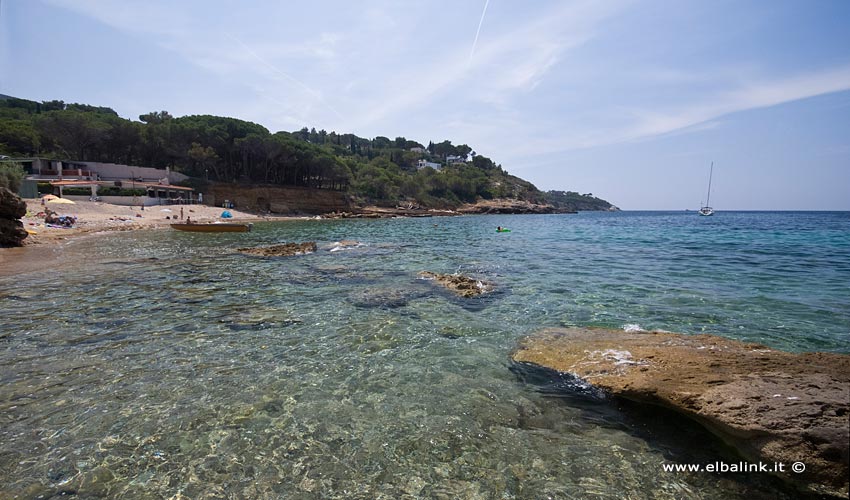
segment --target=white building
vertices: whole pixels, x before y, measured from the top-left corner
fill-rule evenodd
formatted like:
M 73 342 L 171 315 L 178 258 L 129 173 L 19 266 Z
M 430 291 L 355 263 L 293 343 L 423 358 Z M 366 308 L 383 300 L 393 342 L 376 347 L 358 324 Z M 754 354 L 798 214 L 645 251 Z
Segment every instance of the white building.
M 430 162 L 424 159 L 420 159 L 417 164 L 417 168 L 420 169 L 427 167 L 430 167 L 436 170 L 440 170 L 442 167 L 442 165 L 438 163 Z
M 80 201 L 95 199 L 118 205 L 153 205 L 175 203 L 194 203 L 196 194 L 193 188 L 174 185 L 174 183 L 189 179 L 186 175 L 166 169 L 96 162 L 59 160 L 43 158 L 26 158 L 14 160 L 23 166 L 27 174 L 26 180 L 34 183 L 49 182 L 58 196 Z M 101 188 L 119 188 L 144 191 L 145 196 L 107 196 L 97 191 Z M 90 195 L 75 195 L 65 196 L 64 188 L 90 188 Z M 32 191 L 31 196 L 38 196 L 38 192 Z

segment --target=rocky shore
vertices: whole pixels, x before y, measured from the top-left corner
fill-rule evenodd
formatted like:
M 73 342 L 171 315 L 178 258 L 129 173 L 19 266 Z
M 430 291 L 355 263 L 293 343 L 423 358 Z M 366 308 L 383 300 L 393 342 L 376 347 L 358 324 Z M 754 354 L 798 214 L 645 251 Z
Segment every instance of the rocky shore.
M 428 209 L 416 206 L 401 207 L 387 207 L 365 206 L 352 211 L 332 212 L 324 214 L 320 217 L 328 219 L 346 219 L 350 218 L 367 219 L 374 219 L 404 217 L 423 217 L 446 216 L 453 216 L 460 215 L 460 213 L 452 210 Z
M 326 213 L 321 216 L 324 218 L 377 218 L 450 216 L 476 214 L 551 214 L 555 213 L 568 214 L 573 214 L 578 212 L 561 208 L 548 204 L 538 204 L 516 199 L 494 199 L 492 200 L 480 200 L 475 203 L 462 205 L 454 209 L 429 209 L 413 205 L 393 207 L 383 207 L 369 206 L 354 208 L 348 211 Z
M 560 209 L 548 204 L 537 204 L 522 200 L 508 199 L 496 199 L 494 200 L 481 200 L 473 204 L 465 204 L 457 209 L 458 212 L 464 214 L 541 214 L 564 213 L 577 213 L 569 210 Z
M 850 356 L 826 353 L 789 353 L 709 335 L 685 335 L 662 332 L 629 332 L 599 329 L 546 329 L 524 339 L 512 356 L 515 362 L 527 363 L 573 375 L 616 397 L 664 406 L 696 420 L 736 449 L 748 461 L 780 462 L 786 465 L 786 472 L 776 474 L 807 492 L 848 498 L 848 446 L 850 436 Z M 805 464 L 805 472 L 792 472 L 791 467 L 796 461 Z
M 4 187 L 0 187 L 0 247 L 15 247 L 22 246 L 24 241 L 28 234 L 20 220 L 26 214 L 27 208 L 26 203 L 13 193 Z

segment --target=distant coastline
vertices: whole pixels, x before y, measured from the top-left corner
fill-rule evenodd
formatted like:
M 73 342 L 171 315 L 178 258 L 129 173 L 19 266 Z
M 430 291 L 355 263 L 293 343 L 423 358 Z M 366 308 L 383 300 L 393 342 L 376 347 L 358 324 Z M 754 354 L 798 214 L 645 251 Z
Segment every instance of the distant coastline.
M 121 118 L 112 108 L 53 100 L 40 102 L 0 95 L 0 124 L 8 133 L 0 147 L 3 163 L 30 162 L 35 158 L 57 166 L 60 179 L 67 163 L 70 169 L 82 169 L 74 163 L 96 162 L 134 168 L 167 169 L 184 177 L 178 184 L 202 193 L 209 189 L 238 192 L 249 187 L 308 188 L 342 196 L 352 208 L 375 206 L 385 208 L 413 205 L 427 209 L 452 210 L 484 201 L 511 200 L 552 208 L 536 209 L 532 213 L 566 212 L 617 209 L 610 203 L 591 194 L 568 191 L 542 191 L 528 181 L 509 173 L 500 163 L 476 151 L 469 144 L 456 144 L 449 140 L 420 142 L 399 136 L 366 138 L 350 133 L 303 128 L 299 130 L 272 132 L 259 124 L 235 118 L 209 115 L 173 116 L 166 111 L 155 111 L 138 116 L 138 121 Z M 290 201 L 264 197 L 239 206 L 251 210 L 276 212 L 274 205 Z

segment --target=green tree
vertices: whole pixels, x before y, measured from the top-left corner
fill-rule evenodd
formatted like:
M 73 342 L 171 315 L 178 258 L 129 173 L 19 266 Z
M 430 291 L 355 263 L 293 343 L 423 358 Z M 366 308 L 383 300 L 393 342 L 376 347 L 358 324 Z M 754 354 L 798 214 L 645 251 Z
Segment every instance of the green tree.
M 381 136 L 376 136 L 372 141 L 372 146 L 377 149 L 383 149 L 391 147 L 392 143 L 389 138 Z
M 20 187 L 20 185 L 26 174 L 24 169 L 20 164 L 12 162 L 4 162 L 0 164 L 0 187 L 4 187 L 13 192 L 13 193 L 17 193 Z
M 204 179 L 208 179 L 208 167 L 214 165 L 215 161 L 218 157 L 214 150 L 210 146 L 204 147 L 194 141 L 187 153 L 188 157 L 198 166 L 192 171 L 198 178 L 202 172 Z
M 31 121 L 15 120 L 0 120 L 0 152 L 7 155 L 33 156 L 39 151 L 40 145 L 40 138 Z
M 37 116 L 36 126 L 44 139 L 59 153 L 68 159 L 83 160 L 90 160 L 89 153 L 105 136 L 109 127 L 92 113 L 77 111 L 52 111 Z
M 141 143 L 141 125 L 136 122 L 132 122 L 116 116 L 106 118 L 105 122 L 108 126 L 106 132 L 99 145 L 101 150 L 102 159 L 108 162 L 127 164 L 133 164 L 137 162 Z
M 39 107 L 41 112 L 46 112 L 66 109 L 66 105 L 65 105 L 64 101 L 58 100 L 54 100 L 50 101 L 43 101 Z
M 457 155 L 457 150 L 448 139 L 442 142 L 433 145 L 432 154 L 439 156 L 444 159 L 448 156 L 453 155 Z
M 144 114 L 139 116 L 140 121 L 144 122 L 148 124 L 159 124 L 164 123 L 173 119 L 173 117 L 168 112 L 163 110 L 164 111 L 155 111 Z
M 472 163 L 475 168 L 486 171 L 492 170 L 495 168 L 495 164 L 491 159 L 481 155 L 474 155 L 472 161 Z

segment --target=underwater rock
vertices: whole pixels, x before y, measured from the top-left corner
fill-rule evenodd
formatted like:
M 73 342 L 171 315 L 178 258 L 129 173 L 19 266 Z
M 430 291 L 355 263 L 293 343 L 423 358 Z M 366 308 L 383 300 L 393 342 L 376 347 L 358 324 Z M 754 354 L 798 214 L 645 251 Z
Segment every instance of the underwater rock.
M 787 353 L 752 344 L 710 335 L 686 335 L 662 332 L 627 332 L 615 330 L 570 328 L 566 329 L 547 329 L 523 339 L 512 356 L 515 362 L 529 363 L 576 376 L 617 397 L 664 406 L 696 420 L 736 449 L 750 462 L 782 462 L 786 470 L 776 475 L 811 493 L 834 495 L 846 498 L 848 494 L 848 448 L 850 441 L 850 402 L 847 397 L 850 386 L 850 356 L 830 353 Z M 794 463 L 805 464 L 803 473 L 791 469 Z
M 357 307 L 368 308 L 396 308 L 405 306 L 411 300 L 422 297 L 426 295 L 424 291 L 416 288 L 396 288 L 374 287 L 352 293 L 349 297 L 349 301 Z
M 425 271 L 418 273 L 419 277 L 427 280 L 431 280 L 451 291 L 460 297 L 467 298 L 475 297 L 493 291 L 496 287 L 491 283 L 460 274 L 442 274 Z
M 251 255 L 271 257 L 283 256 L 302 255 L 315 252 L 317 248 L 316 242 L 306 242 L 302 243 L 287 243 L 265 247 L 245 248 L 239 248 L 238 251 L 244 254 Z

